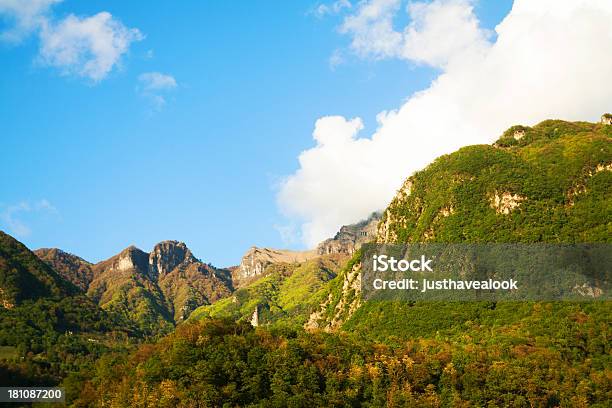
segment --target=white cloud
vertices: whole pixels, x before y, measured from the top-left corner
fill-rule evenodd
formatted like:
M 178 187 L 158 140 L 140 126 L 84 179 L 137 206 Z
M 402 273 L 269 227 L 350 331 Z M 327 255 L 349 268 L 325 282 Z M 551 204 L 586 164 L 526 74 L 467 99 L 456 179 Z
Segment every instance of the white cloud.
M 60 69 L 61 73 L 85 77 L 97 82 L 105 78 L 120 62 L 122 56 L 127 53 L 131 44 L 144 38 L 143 34 L 137 29 L 127 27 L 106 11 L 87 17 L 79 17 L 72 14 L 58 21 L 53 18 L 51 7 L 63 0 L 0 0 L 0 15 L 11 22 L 12 26 L 0 34 L 0 38 L 9 41 L 18 41 L 31 34 L 36 33 L 40 42 L 39 62 Z
M 474 13 L 471 0 L 435 0 L 430 3 L 418 2 L 409 3 L 407 10 L 411 21 L 402 32 L 395 31 L 393 21 L 402 4 L 401 0 L 372 0 L 361 3 L 356 14 L 346 17 L 340 31 L 352 36 L 351 48 L 360 57 L 372 57 L 376 59 L 395 57 L 435 66 L 443 67 L 451 60 L 458 58 L 468 59 L 486 50 L 489 45 L 487 38 L 490 34 L 481 28 Z
M 331 69 L 332 70 L 333 70 L 343 63 L 344 63 L 344 57 L 341 50 L 337 49 L 332 53 L 332 54 L 329 59 L 329 65 Z
M 430 3 L 411 3 L 407 9 L 412 21 L 404 31 L 402 48 L 398 51 L 401 57 L 414 61 L 434 66 L 443 67 L 451 60 L 477 58 L 489 48 L 490 44 L 487 40 L 490 34 L 481 28 L 469 0 L 449 0 L 443 1 L 437 0 Z
M 59 68 L 65 73 L 74 74 L 97 81 L 105 78 L 112 69 L 119 63 L 121 56 L 127 52 L 131 43 L 144 38 L 138 29 L 129 29 L 107 12 L 101 12 L 93 16 L 82 18 L 70 15 L 57 24 L 47 23 L 43 24 L 40 37 L 41 41 L 40 57 L 44 63 Z
M 299 157 L 300 168 L 282 182 L 278 196 L 281 212 L 302 223 L 302 238 L 309 247 L 330 236 L 342 225 L 367 217 L 371 211 L 385 208 L 404 178 L 442 154 L 449 153 L 464 145 L 492 142 L 507 128 L 515 124 L 531 125 L 548 118 L 561 118 L 571 120 L 595 120 L 612 106 L 612 94 L 608 85 L 612 67 L 612 2 L 605 0 L 516 0 L 510 13 L 496 28 L 497 39 L 492 43 L 487 32 L 479 27 L 469 1 L 436 1 L 427 4 L 415 3 L 408 8 L 412 19 L 402 32 L 394 30 L 391 21 L 401 5 L 396 1 L 373 0 L 362 4 L 357 13 L 344 21 L 345 32 L 352 36 L 352 47 L 360 55 L 373 58 L 394 57 L 441 67 L 442 71 L 426 90 L 412 94 L 400 108 L 378 114 L 376 132 L 359 138 L 362 121 L 358 118 L 349 121 L 341 117 L 324 117 L 316 122 L 314 136 L 316 146 L 301 153 Z M 449 40 L 445 34 L 460 33 L 460 38 Z M 363 21 L 367 22 L 365 32 L 356 29 Z
M 154 91 L 167 90 L 176 88 L 177 83 L 174 77 L 170 75 L 165 74 L 158 72 L 147 72 L 149 73 L 144 73 L 139 76 L 139 81 L 143 87 L 144 90 L 149 91 Z
M 313 10 L 313 14 L 314 14 L 318 17 L 323 17 L 327 15 L 332 15 L 341 13 L 344 9 L 349 9 L 353 6 L 349 0 L 338 0 L 334 2 L 329 4 L 320 4 Z
M 357 54 L 363 57 L 385 58 L 397 56 L 399 50 L 402 44 L 402 34 L 394 30 L 393 25 L 393 18 L 401 6 L 401 0 L 372 0 L 362 2 L 356 14 L 347 17 L 340 28 L 340 32 L 352 35 L 352 42 L 351 47 Z
M 21 238 L 29 236 L 31 233 L 31 228 L 22 220 L 22 216 L 26 213 L 38 213 L 57 214 L 58 212 L 56 208 L 46 199 L 42 199 L 42 200 L 32 203 L 25 201 L 12 205 L 6 206 L 2 212 L 0 212 L 0 221 L 9 232 L 15 236 Z
M 175 89 L 177 87 L 177 83 L 174 77 L 170 75 L 157 72 L 142 73 L 138 78 L 141 88 L 142 95 L 149 99 L 155 109 L 159 110 L 166 104 L 166 100 L 163 94 L 168 91 Z
M 33 31 L 37 30 L 44 21 L 52 5 L 59 3 L 63 0 L 0 0 L 0 17 L 3 17 L 12 23 L 12 27 L 0 34 L 0 39 L 13 42 L 18 41 Z

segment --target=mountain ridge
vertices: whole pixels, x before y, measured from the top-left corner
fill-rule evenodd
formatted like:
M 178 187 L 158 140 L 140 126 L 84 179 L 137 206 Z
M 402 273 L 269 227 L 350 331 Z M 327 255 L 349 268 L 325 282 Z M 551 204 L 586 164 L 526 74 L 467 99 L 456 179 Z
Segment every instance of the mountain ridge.
M 149 253 L 131 245 L 109 258 L 94 264 L 58 249 L 41 249 L 36 252 L 46 263 L 57 269 L 60 274 L 69 280 L 75 280 L 75 270 L 86 267 L 88 273 L 87 278 L 77 282 L 83 291 L 98 304 L 106 309 L 115 311 L 136 322 L 146 331 L 168 330 L 171 326 L 187 317 L 191 311 L 200 306 L 215 301 L 221 297 L 228 296 L 233 289 L 229 271 L 213 267 L 198 260 L 183 241 L 165 240 L 156 244 Z

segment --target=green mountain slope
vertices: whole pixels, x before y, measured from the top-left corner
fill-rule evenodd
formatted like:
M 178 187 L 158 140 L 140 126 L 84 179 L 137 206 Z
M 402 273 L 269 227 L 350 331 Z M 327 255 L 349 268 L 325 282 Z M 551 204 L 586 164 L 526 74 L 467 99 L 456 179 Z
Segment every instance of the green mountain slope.
M 208 317 L 218 317 L 231 318 L 235 320 L 251 320 L 255 311 L 257 311 L 259 325 L 274 323 L 278 324 L 282 323 L 301 326 L 304 322 L 308 312 L 321 301 L 321 291 L 327 281 L 335 277 L 342 263 L 346 260 L 346 256 L 341 254 L 325 255 L 298 263 L 279 263 L 268 266 L 266 276 L 246 286 L 235 291 L 230 297 L 222 299 L 211 305 L 201 307 L 194 311 L 190 318 L 197 319 Z
M 610 126 L 582 122 L 572 123 L 549 119 L 532 128 L 512 127 L 493 145 L 468 146 L 452 154 L 440 157 L 425 169 L 408 178 L 402 189 L 386 210 L 379 226 L 378 241 L 383 242 L 559 242 L 606 242 L 612 234 L 612 203 L 610 190 L 612 175 L 612 150 Z
M 376 242 L 385 243 L 435 242 L 559 242 L 563 243 L 586 242 L 612 242 L 612 127 L 600 124 L 547 120 L 533 127 L 516 126 L 507 130 L 494 145 L 469 146 L 437 159 L 427 167 L 407 179 L 384 213 L 378 227 Z M 491 305 L 467 304 L 458 307 L 454 304 L 408 304 L 388 302 L 362 304 L 359 295 L 359 253 L 353 257 L 354 269 L 349 268 L 329 286 L 326 300 L 309 320 L 307 327 L 333 329 L 341 327 L 357 332 L 364 331 L 380 339 L 394 337 L 405 338 L 416 334 L 429 335 L 444 329 L 459 331 L 465 322 L 473 322 L 490 313 Z M 492 319 L 506 319 L 505 312 L 495 309 Z M 523 317 L 511 314 L 518 319 Z
M 47 297 L 59 297 L 78 293 L 77 288 L 59 276 L 59 274 L 43 262 L 22 244 L 4 232 L 0 231 L 0 304 L 9 309 L 21 303 L 25 300 Z
M 75 371 L 93 363 L 102 354 L 111 350 L 121 350 L 131 337 L 139 335 L 121 316 L 106 312 L 88 298 L 76 286 L 64 279 L 22 244 L 7 234 L 0 232 L 0 291 L 3 295 L 0 312 L 0 382 L 4 385 L 55 385 L 71 371 Z

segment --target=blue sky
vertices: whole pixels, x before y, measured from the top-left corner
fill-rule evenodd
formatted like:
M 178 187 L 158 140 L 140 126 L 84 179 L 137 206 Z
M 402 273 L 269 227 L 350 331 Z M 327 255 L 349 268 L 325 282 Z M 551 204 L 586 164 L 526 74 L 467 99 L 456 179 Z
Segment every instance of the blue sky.
M 92 261 L 101 261 L 132 243 L 147 251 L 158 241 L 169 239 L 184 240 L 199 258 L 220 266 L 236 264 L 249 245 L 300 248 L 300 242 L 284 242 L 277 229 L 288 222 L 279 211 L 276 200 L 278 182 L 298 168 L 297 155 L 313 145 L 312 132 L 316 119 L 330 114 L 364 118 L 365 131 L 374 131 L 378 112 L 396 107 L 414 92 L 426 88 L 440 70 L 396 59 L 381 60 L 356 58 L 349 49 L 350 39 L 338 31 L 343 15 L 315 16 L 311 11 L 321 3 L 306 1 L 252 1 L 248 2 L 150 1 L 144 8 L 141 2 L 66 0 L 49 8 L 48 18 L 59 21 L 71 14 L 82 18 L 106 11 L 126 27 L 138 29 L 143 38 L 130 44 L 129 49 L 102 79 L 94 80 L 40 59 L 40 40 L 34 31 L 17 40 L 0 43 L 0 172 L 3 176 L 0 191 L 0 228 L 14 235 L 31 248 L 58 247 Z M 483 27 L 491 29 L 509 12 L 511 1 L 477 2 L 475 11 Z M 146 92 L 139 75 L 156 71 L 174 77 L 177 86 Z M 330 67 L 330 57 L 336 52 L 343 56 L 343 63 Z M 7 17 L 0 23 L 3 31 L 10 30 L 15 21 Z M 165 98 L 161 106 L 154 96 Z

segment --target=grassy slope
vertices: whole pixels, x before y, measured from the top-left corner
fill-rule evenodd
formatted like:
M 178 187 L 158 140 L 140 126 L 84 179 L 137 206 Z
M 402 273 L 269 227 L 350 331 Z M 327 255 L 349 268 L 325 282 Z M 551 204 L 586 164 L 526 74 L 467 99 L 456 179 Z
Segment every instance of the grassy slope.
M 260 319 L 262 323 L 282 323 L 300 326 L 304 323 L 309 312 L 322 300 L 321 291 L 326 282 L 335 277 L 344 257 L 335 255 L 330 255 L 296 264 L 283 263 L 271 265 L 266 272 L 266 276 L 243 288 L 239 289 L 230 297 L 222 299 L 211 305 L 198 308 L 191 314 L 190 319 L 200 319 L 207 316 L 218 317 L 228 317 L 238 320 L 250 319 L 256 307 L 260 307 Z

